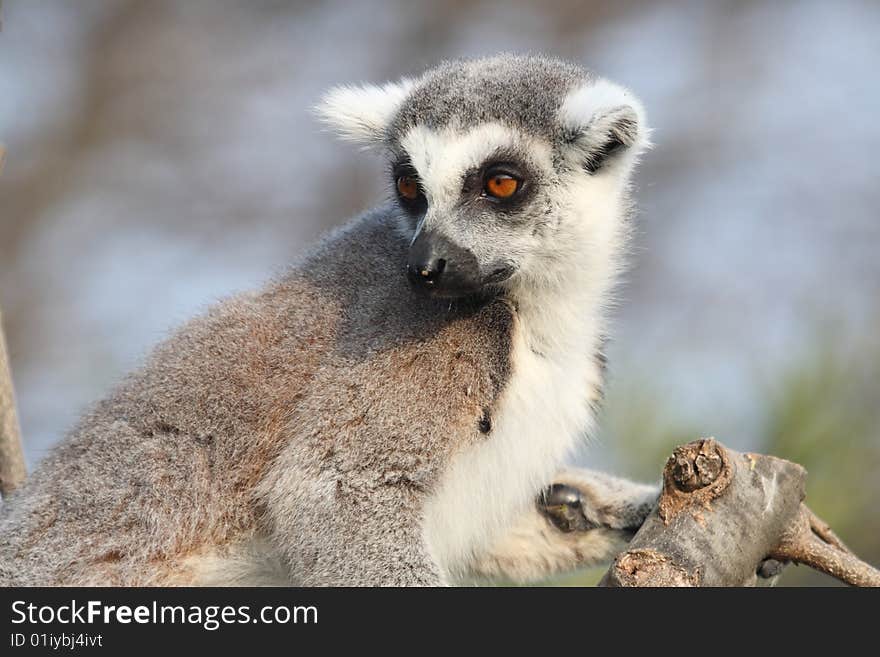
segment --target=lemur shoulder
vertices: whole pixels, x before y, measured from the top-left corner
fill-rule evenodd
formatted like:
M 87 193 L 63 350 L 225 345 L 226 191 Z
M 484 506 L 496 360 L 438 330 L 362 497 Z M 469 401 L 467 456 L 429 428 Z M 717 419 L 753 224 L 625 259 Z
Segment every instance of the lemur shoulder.
M 178 330 L 58 445 L 0 512 L 0 582 L 7 584 L 189 584 L 288 583 L 301 585 L 448 584 L 479 576 L 527 579 L 604 557 L 649 509 L 655 490 L 601 475 L 578 480 L 595 520 L 587 532 L 562 533 L 535 507 L 536 494 L 553 480 L 577 443 L 592 431 L 602 384 L 601 351 L 615 279 L 622 265 L 629 223 L 630 172 L 649 139 L 642 106 L 628 91 L 572 64 L 549 58 L 507 55 L 442 64 L 417 78 L 380 86 L 339 87 L 329 93 L 319 109 L 323 119 L 350 140 L 381 149 L 389 159 L 389 201 L 332 233 L 284 275 L 260 291 L 228 300 Z

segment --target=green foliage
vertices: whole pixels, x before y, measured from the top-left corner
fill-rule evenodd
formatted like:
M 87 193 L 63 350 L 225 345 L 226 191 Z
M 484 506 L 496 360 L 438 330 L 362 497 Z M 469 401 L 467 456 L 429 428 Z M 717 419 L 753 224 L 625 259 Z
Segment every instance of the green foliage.
M 768 390 L 764 430 L 767 452 L 802 464 L 808 469 L 807 504 L 821 517 L 828 522 L 848 545 L 861 557 L 875 564 L 880 563 L 880 513 L 876 504 L 880 493 L 880 350 L 880 344 L 861 345 L 853 349 L 844 348 L 829 340 L 823 340 L 819 346 L 807 354 Z M 826 584 L 829 580 L 803 568 L 789 569 L 782 580 L 783 584 Z
M 620 464 L 619 474 L 643 481 L 659 481 L 662 468 L 675 446 L 701 437 L 700 429 L 675 414 L 647 382 L 639 382 L 625 387 L 618 386 L 611 390 L 601 418 L 602 432 L 606 437 L 604 446 L 612 449 L 612 456 Z

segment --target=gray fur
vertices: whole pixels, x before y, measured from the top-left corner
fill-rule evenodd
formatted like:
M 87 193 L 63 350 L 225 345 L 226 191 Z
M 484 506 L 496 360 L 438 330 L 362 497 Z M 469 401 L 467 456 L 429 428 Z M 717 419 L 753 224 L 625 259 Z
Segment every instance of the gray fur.
M 539 135 L 553 141 L 561 140 L 564 135 L 556 116 L 565 95 L 577 86 L 595 78 L 594 74 L 574 64 L 554 58 L 522 55 L 499 55 L 495 57 L 445 62 L 423 74 L 388 129 L 387 138 L 393 145 L 410 127 L 424 125 L 436 129 L 451 125 L 472 126 L 491 121 L 500 121 L 514 126 L 529 134 Z
M 4 506 L 0 529 L 0 582 L 19 585 L 98 583 L 131 585 L 191 582 L 187 558 L 224 550 L 263 534 L 280 547 L 294 583 L 305 584 L 427 584 L 439 582 L 424 554 L 417 550 L 419 498 L 428 490 L 449 454 L 469 441 L 485 440 L 478 427 L 484 407 L 491 407 L 506 377 L 510 309 L 502 299 L 471 306 L 414 297 L 399 270 L 405 246 L 380 210 L 333 235 L 284 278 L 259 293 L 230 300 L 187 325 L 156 351 L 145 367 L 87 415 L 78 428 L 42 463 L 29 482 Z M 361 279 L 348 284 L 355 262 Z

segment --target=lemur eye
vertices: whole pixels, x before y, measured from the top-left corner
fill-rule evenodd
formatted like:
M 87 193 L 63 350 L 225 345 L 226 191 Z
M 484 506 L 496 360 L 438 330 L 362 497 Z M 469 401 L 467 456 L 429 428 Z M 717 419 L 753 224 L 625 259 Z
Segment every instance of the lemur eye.
M 408 200 L 416 200 L 420 193 L 418 182 L 415 178 L 411 176 L 404 175 L 397 178 L 396 184 L 399 194 L 404 198 Z
M 485 193 L 493 197 L 502 199 L 511 197 L 519 189 L 520 181 L 511 175 L 498 173 L 492 175 L 486 180 L 485 187 Z

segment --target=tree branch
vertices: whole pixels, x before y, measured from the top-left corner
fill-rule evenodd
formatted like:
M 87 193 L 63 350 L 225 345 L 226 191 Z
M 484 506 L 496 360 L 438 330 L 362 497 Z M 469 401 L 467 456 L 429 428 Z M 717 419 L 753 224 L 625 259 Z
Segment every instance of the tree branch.
M 757 581 L 757 573 L 766 571 L 767 559 L 803 563 L 852 585 L 880 587 L 880 571 L 857 558 L 822 520 L 816 517 L 804 504 L 806 471 L 799 465 L 776 457 L 741 453 L 729 449 L 710 438 L 677 447 L 664 468 L 662 492 L 657 506 L 634 537 L 626 551 L 619 554 L 600 584 L 606 586 L 754 586 Z
M 802 505 L 799 515 L 783 535 L 780 544 L 772 553 L 772 558 L 782 561 L 792 561 L 804 564 L 834 577 L 852 586 L 880 587 L 880 571 L 863 562 L 842 543 L 824 522 L 815 516 L 807 507 Z
M 21 441 L 20 429 L 16 409 L 13 385 L 5 341 L 2 326 L 2 312 L 0 312 L 0 492 L 5 497 L 23 482 L 26 474 L 26 470 Z

